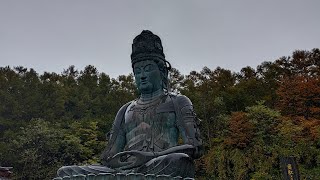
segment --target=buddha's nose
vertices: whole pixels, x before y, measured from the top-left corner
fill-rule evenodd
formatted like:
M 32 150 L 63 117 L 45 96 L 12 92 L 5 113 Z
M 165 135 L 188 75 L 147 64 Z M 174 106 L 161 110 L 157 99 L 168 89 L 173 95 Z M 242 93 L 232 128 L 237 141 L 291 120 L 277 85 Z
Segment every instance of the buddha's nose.
M 141 81 L 145 81 L 146 80 L 146 76 L 141 76 Z
M 144 71 L 142 71 L 141 76 L 141 80 L 145 80 L 146 79 L 146 75 Z

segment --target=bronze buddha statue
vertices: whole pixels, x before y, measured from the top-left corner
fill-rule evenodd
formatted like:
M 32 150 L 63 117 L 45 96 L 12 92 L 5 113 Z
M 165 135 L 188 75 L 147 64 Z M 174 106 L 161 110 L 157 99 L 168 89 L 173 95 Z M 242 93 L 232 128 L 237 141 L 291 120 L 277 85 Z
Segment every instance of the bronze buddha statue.
M 131 61 L 136 84 L 141 96 L 121 107 L 116 116 L 108 143 L 107 147 L 101 157 L 102 165 L 78 166 L 64 166 L 58 170 L 58 177 L 70 176 L 77 174 L 119 173 L 135 173 L 176 176 L 187 177 L 194 177 L 195 171 L 193 160 L 202 156 L 202 143 L 198 126 L 198 120 L 194 112 L 191 101 L 185 96 L 170 93 L 168 86 L 168 72 L 172 66 L 165 58 L 161 41 L 159 37 L 148 30 L 145 30 L 133 40 L 132 48 Z M 183 144 L 178 144 L 179 136 L 183 140 Z

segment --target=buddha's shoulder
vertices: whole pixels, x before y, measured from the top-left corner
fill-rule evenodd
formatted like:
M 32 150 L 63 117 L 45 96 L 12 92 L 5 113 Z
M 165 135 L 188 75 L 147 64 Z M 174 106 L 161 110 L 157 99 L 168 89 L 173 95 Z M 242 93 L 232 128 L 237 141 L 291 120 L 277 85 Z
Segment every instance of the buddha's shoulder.
M 192 105 L 192 103 L 190 99 L 186 96 L 181 94 L 169 94 L 169 97 L 170 95 L 172 101 L 175 101 L 174 105 L 175 104 L 176 104 L 180 106 L 181 107 L 189 105 Z
M 128 102 L 121 107 L 118 111 L 117 116 L 119 116 L 123 115 L 126 111 L 126 108 L 127 110 L 128 106 L 133 105 L 131 104 L 135 101 L 132 101 Z

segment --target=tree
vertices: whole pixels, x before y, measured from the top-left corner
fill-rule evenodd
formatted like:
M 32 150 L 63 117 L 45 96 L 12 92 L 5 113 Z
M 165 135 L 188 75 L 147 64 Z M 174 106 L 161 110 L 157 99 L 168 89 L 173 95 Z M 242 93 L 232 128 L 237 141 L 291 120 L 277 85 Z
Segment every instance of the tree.
M 229 132 L 227 137 L 225 140 L 225 144 L 227 145 L 231 145 L 234 147 L 242 149 L 247 147 L 252 141 L 252 140 L 254 133 L 254 128 L 253 124 L 249 121 L 246 113 L 242 112 L 233 112 L 229 120 Z
M 14 172 L 15 178 L 30 179 L 46 179 L 54 177 L 55 171 L 58 167 L 62 165 L 63 163 L 59 157 L 60 153 L 61 153 L 60 148 L 61 139 L 63 139 L 63 135 L 62 131 L 56 128 L 52 128 L 50 123 L 49 123 L 39 119 L 36 120 L 32 120 L 29 125 L 14 134 L 16 136 L 10 136 L 6 138 L 6 141 L 9 145 L 11 151 L 7 152 L 7 157 L 10 162 L 10 165 L 14 166 L 15 170 Z M 12 152 L 14 156 L 10 155 Z
M 320 118 L 320 79 L 316 77 L 308 77 L 299 75 L 295 75 L 295 76 L 284 78 L 280 85 L 279 89 L 277 91 L 279 98 L 278 102 L 277 107 L 282 113 L 286 115 L 297 116 L 303 116 L 307 119 L 312 118 Z
M 181 88 L 181 84 L 184 80 L 184 76 L 182 75 L 181 75 L 180 71 L 174 68 L 172 68 L 169 72 L 169 87 L 171 91 L 175 93 L 179 93 L 182 87 Z

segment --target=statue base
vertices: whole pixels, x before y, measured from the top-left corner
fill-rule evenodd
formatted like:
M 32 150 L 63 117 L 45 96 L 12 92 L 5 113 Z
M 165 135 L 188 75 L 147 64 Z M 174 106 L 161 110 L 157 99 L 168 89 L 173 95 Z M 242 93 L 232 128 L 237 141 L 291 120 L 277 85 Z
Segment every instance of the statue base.
M 96 175 L 95 174 L 81 175 L 66 176 L 62 178 L 60 177 L 55 178 L 52 180 L 194 180 L 194 178 L 183 178 L 179 176 L 177 177 L 172 177 L 169 175 L 160 175 L 148 174 L 146 175 L 138 173 L 131 173 L 127 174 L 119 173 L 115 174 L 107 173 L 100 173 Z

